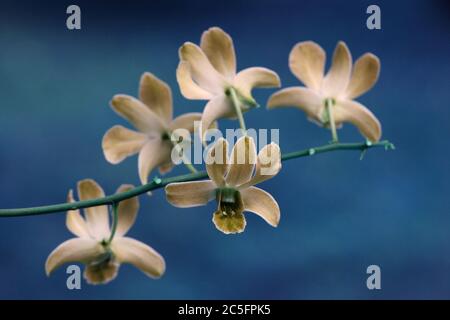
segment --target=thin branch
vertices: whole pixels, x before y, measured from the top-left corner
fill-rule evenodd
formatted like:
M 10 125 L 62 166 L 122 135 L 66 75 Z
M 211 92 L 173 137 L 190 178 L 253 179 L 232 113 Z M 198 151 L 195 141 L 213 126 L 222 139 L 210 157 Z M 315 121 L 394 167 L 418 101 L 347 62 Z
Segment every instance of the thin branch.
M 114 238 L 117 229 L 118 221 L 118 214 L 119 204 L 117 203 L 113 203 L 112 208 L 113 217 L 113 221 L 111 229 L 111 233 L 109 238 L 107 242 L 107 244 L 110 244 Z
M 10 217 L 27 216 L 47 214 L 104 205 L 112 205 L 117 204 L 122 201 L 154 190 L 162 188 L 171 183 L 193 181 L 203 179 L 209 176 L 204 172 L 198 172 L 189 174 L 166 178 L 165 179 L 155 178 L 149 183 L 145 185 L 139 186 L 122 193 L 111 195 L 101 198 L 75 202 L 36 207 L 11 209 L 0 209 L 0 217 Z M 384 147 L 386 151 L 394 149 L 394 145 L 386 140 L 376 143 L 336 143 L 288 153 L 282 156 L 282 160 L 285 161 L 297 158 L 311 156 L 316 154 L 340 150 L 358 150 L 363 152 L 370 148 L 377 147 Z
M 334 104 L 334 100 L 329 98 L 325 100 L 325 106 L 328 117 L 328 121 L 330 126 L 330 128 L 332 135 L 332 141 L 333 143 L 337 143 L 338 142 L 338 138 L 336 125 L 334 117 L 334 112 L 333 108 Z
M 236 91 L 234 88 L 229 88 L 227 91 L 227 96 L 228 94 L 230 98 L 235 110 L 239 121 L 240 127 L 243 130 L 244 134 L 247 132 L 245 122 L 243 115 L 239 100 L 238 99 Z

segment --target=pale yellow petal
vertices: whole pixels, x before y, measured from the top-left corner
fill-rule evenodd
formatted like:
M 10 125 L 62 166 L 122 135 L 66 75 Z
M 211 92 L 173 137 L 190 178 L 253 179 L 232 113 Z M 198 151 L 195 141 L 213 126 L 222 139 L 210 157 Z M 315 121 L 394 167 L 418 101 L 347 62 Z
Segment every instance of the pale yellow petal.
M 147 140 L 148 138 L 145 134 L 131 130 L 119 125 L 116 125 L 107 131 L 103 138 L 102 143 L 102 147 L 105 157 L 107 161 L 113 164 L 117 164 L 124 160 L 125 158 L 133 155 L 139 152 Z
M 65 263 L 74 262 L 87 263 L 102 254 L 104 251 L 103 247 L 96 240 L 88 238 L 74 238 L 64 242 L 51 252 L 46 261 L 45 266 L 46 274 L 49 275 L 56 269 Z
M 185 208 L 206 205 L 210 200 L 214 199 L 216 186 L 213 181 L 209 180 L 203 181 L 184 182 L 176 183 L 172 183 L 166 186 L 165 189 L 167 201 L 176 207 Z
M 289 87 L 276 92 L 270 97 L 267 103 L 268 108 L 271 109 L 279 107 L 288 107 L 293 106 L 298 108 L 302 110 L 306 113 L 308 117 L 316 119 L 319 122 L 321 117 L 321 112 L 323 108 L 323 101 L 321 97 L 314 91 L 308 88 L 302 87 Z
M 183 129 L 187 130 L 191 133 L 195 132 L 194 131 L 195 125 L 194 127 L 195 122 L 198 122 L 198 126 L 200 124 L 202 113 L 188 113 L 181 115 L 176 118 L 171 122 L 170 126 L 170 130 L 172 131 L 178 129 Z
M 205 107 L 202 116 L 201 120 L 201 124 L 199 130 L 200 137 L 205 138 L 206 130 L 205 132 L 204 128 L 211 128 L 215 121 L 222 118 L 227 118 L 235 116 L 235 112 L 228 98 L 224 95 L 220 95 L 209 101 Z
M 152 110 L 156 114 L 168 124 L 172 119 L 172 93 L 170 88 L 166 83 L 147 71 L 142 76 L 140 82 L 140 87 L 139 92 L 140 100 Z
M 224 138 L 220 138 L 211 148 L 208 152 L 206 160 L 206 169 L 209 176 L 214 183 L 219 187 L 224 186 L 225 182 L 225 175 L 228 169 L 228 143 Z
M 171 152 L 172 146 L 170 141 L 164 141 L 158 138 L 148 140 L 142 149 L 139 154 L 138 161 L 138 166 L 139 176 L 142 184 L 146 184 L 148 181 L 148 177 L 153 169 L 161 165 L 168 163 L 171 159 Z
M 274 177 L 281 169 L 281 152 L 280 147 L 276 144 L 272 142 L 271 144 L 264 146 L 258 154 L 257 162 L 255 171 L 255 175 L 250 179 L 252 180 L 239 187 L 242 188 L 246 188 L 253 185 L 257 184 L 270 179 Z
M 252 212 L 256 214 L 262 218 L 268 223 L 275 228 L 279 224 L 280 218 L 280 209 L 275 199 L 267 192 L 263 190 L 256 187 L 251 187 L 241 191 L 241 193 L 244 205 L 244 211 Z
M 343 95 L 344 94 L 350 79 L 351 70 L 352 66 L 352 58 L 349 50 L 344 42 L 340 41 L 337 45 L 334 52 L 332 64 L 330 69 L 325 77 L 323 81 L 321 92 L 327 98 L 335 98 Z
M 251 93 L 253 88 L 265 88 L 280 87 L 281 84 L 279 76 L 273 71 L 266 68 L 260 67 L 251 67 L 253 68 L 248 68 L 241 71 L 237 74 L 234 80 L 234 85 L 245 98 L 253 100 Z
M 227 86 L 227 82 L 223 76 L 213 67 L 201 48 L 194 44 L 187 41 L 179 50 L 180 60 L 189 62 L 192 79 L 203 89 L 216 95 L 219 94 L 223 94 Z
M 139 201 L 138 197 L 134 197 L 126 199 L 120 202 L 118 206 L 118 222 L 116 232 L 116 236 L 121 236 L 125 235 L 135 222 L 139 209 Z M 124 184 L 119 187 L 116 193 L 117 194 L 121 193 L 126 192 L 134 188 L 134 185 L 128 185 Z
M 231 37 L 219 27 L 212 27 L 203 33 L 201 39 L 201 47 L 204 52 L 215 69 L 224 76 L 231 80 L 234 76 L 236 72 L 236 60 L 233 42 Z
M 118 237 L 113 240 L 112 245 L 112 250 L 118 262 L 123 263 L 130 263 L 147 275 L 152 278 L 159 278 L 165 273 L 165 262 L 162 256 L 151 247 L 137 240 L 126 237 Z
M 111 103 L 112 108 L 121 116 L 125 119 L 129 121 L 135 128 L 142 132 L 147 133 L 158 133 L 164 130 L 165 126 L 162 120 L 151 110 L 141 101 L 133 97 L 126 95 L 115 95 L 112 100 Z
M 208 91 L 200 87 L 193 79 L 191 68 L 190 64 L 186 61 L 180 61 L 176 71 L 176 75 L 180 90 L 183 96 L 188 99 L 208 100 L 213 99 L 214 95 Z
M 326 55 L 323 49 L 317 44 L 311 41 L 305 41 L 299 43 L 294 46 L 290 53 L 289 60 L 289 65 L 291 70 L 294 75 L 308 87 L 314 90 L 318 91 L 321 85 L 324 73 Z
M 253 139 L 248 136 L 244 136 L 239 139 L 233 147 L 229 161 L 230 163 L 228 173 L 225 180 L 227 185 L 233 187 L 238 186 L 247 182 L 251 179 L 254 169 L 256 162 L 257 155 L 256 152 L 256 147 Z
M 349 84 L 346 90 L 346 97 L 349 99 L 353 99 L 363 94 L 372 88 L 377 81 L 379 75 L 380 69 L 380 62 L 378 58 L 374 55 L 370 53 L 367 53 L 362 56 L 355 62 Z
M 66 219 L 66 225 L 69 230 L 75 235 L 79 237 L 90 237 L 89 230 L 86 222 L 80 213 L 80 210 L 76 209 L 78 210 L 70 210 L 67 212 Z M 67 197 L 67 203 L 71 203 L 75 202 L 73 194 L 73 190 L 70 190 Z
M 338 123 L 346 122 L 350 122 L 358 128 L 362 135 L 371 141 L 375 142 L 380 140 L 382 132 L 381 125 L 379 121 L 376 117 L 371 111 L 361 104 L 355 101 L 351 100 L 342 100 L 344 101 L 339 101 L 335 107 L 335 121 Z
M 110 236 L 109 222 L 109 218 L 108 207 L 104 205 L 100 206 L 92 207 L 85 209 L 85 216 L 87 224 L 90 234 L 98 240 L 102 240 Z M 78 196 L 81 201 L 94 199 L 106 197 L 103 190 L 94 180 L 90 179 L 86 179 L 78 182 Z

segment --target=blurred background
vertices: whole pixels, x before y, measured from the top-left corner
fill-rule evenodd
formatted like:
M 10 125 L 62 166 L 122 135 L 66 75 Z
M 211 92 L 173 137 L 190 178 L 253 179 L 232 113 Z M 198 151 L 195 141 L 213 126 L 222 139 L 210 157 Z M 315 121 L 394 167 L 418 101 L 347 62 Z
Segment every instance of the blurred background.
M 140 215 L 129 235 L 147 243 L 163 254 L 167 263 L 167 274 L 159 281 L 150 280 L 132 266 L 123 265 L 116 280 L 105 286 L 90 286 L 83 282 L 81 290 L 67 290 L 65 267 L 46 278 L 44 264 L 48 254 L 59 244 L 72 236 L 65 227 L 65 213 L 32 217 L 0 219 L 0 298 L 5 299 L 325 299 L 412 299 L 450 298 L 450 202 L 449 139 L 450 123 L 449 65 L 450 8 L 447 1 L 305 1 L 295 0 L 199 1 L 105 1 L 67 1 L 1 1 L 0 14 L 0 208 L 32 206 L 64 202 L 68 189 L 75 187 L 78 180 L 89 177 L 96 180 L 111 194 L 122 183 L 138 184 L 136 156 L 114 167 L 105 161 L 101 147 L 101 139 L 106 130 L 116 124 L 128 125 L 109 108 L 109 100 L 116 93 L 137 94 L 139 78 L 144 71 L 150 71 L 172 86 L 176 114 L 202 110 L 205 102 L 185 100 L 180 94 L 175 77 L 179 46 L 186 41 L 199 42 L 202 31 L 218 25 L 233 36 L 239 69 L 251 66 L 265 66 L 279 73 L 284 87 L 300 84 L 288 69 L 288 55 L 294 43 L 312 39 L 322 46 L 330 57 L 338 40 L 346 41 L 355 59 L 369 50 L 381 58 L 381 75 L 376 87 L 358 99 L 377 115 L 383 126 L 383 138 L 391 140 L 398 148 L 392 152 L 373 148 L 361 162 L 357 151 L 334 152 L 285 162 L 279 176 L 260 185 L 277 199 L 282 211 L 281 223 L 276 230 L 255 215 L 247 214 L 248 225 L 243 235 L 227 236 L 217 231 L 210 220 L 216 204 L 194 209 L 177 209 L 166 203 L 163 191 L 156 191 L 152 197 L 142 196 Z M 303 113 L 294 108 L 267 111 L 264 107 L 245 114 L 248 126 L 255 128 L 279 128 L 282 152 L 287 152 L 324 144 L 330 140 L 329 132 L 307 121 Z M 71 31 L 66 28 L 66 8 L 71 4 L 80 5 L 82 14 L 82 30 Z M 381 290 L 368 291 L 366 269 L 371 263 L 382 267 Z M 372 3 L 381 7 L 381 30 L 368 30 L 366 9 Z M 357 142 L 363 140 L 354 127 L 346 125 L 339 132 L 342 141 Z M 254 90 L 255 99 L 264 106 L 273 89 Z M 220 128 L 234 128 L 236 123 L 223 120 Z M 170 175 L 185 173 L 185 168 L 179 166 Z

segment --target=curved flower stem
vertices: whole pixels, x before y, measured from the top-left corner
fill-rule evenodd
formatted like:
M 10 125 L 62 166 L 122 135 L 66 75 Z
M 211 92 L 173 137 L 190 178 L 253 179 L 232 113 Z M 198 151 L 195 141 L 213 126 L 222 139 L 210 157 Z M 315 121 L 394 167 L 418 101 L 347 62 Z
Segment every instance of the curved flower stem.
M 231 87 L 227 90 L 227 94 L 230 96 L 231 100 L 236 112 L 240 125 L 240 127 L 243 131 L 244 135 L 246 135 L 246 127 L 245 122 L 238 98 L 235 89 Z
M 190 163 L 186 161 L 188 160 L 183 159 L 183 162 L 186 168 L 192 173 L 196 173 L 199 171 Z
M 154 190 L 162 188 L 171 183 L 193 181 L 203 179 L 209 176 L 204 171 L 189 174 L 166 178 L 165 179 L 155 178 L 151 183 L 136 187 L 125 192 L 120 193 L 100 198 L 75 202 L 69 203 L 64 203 L 46 206 L 12 209 L 0 209 L 0 217 L 9 217 L 28 216 L 45 214 L 105 205 L 112 205 L 117 204 L 122 201 Z M 360 143 L 336 143 L 288 153 L 282 156 L 282 161 L 286 161 L 297 158 L 311 156 L 316 154 L 340 150 L 357 150 L 362 152 L 375 147 L 383 147 L 387 150 L 394 150 L 394 145 L 385 139 L 384 141 L 373 143 L 368 142 Z
M 118 221 L 118 208 L 119 204 L 118 202 L 114 202 L 112 205 L 113 219 L 111 230 L 111 234 L 107 242 L 107 244 L 110 244 L 112 241 L 115 235 L 117 227 Z
M 326 99 L 324 103 L 325 103 L 326 111 L 328 116 L 328 120 L 329 122 L 332 135 L 332 143 L 337 143 L 338 141 L 338 137 L 336 127 L 333 110 L 332 109 L 332 105 L 333 107 L 334 103 L 333 99 L 328 99 L 330 98 Z

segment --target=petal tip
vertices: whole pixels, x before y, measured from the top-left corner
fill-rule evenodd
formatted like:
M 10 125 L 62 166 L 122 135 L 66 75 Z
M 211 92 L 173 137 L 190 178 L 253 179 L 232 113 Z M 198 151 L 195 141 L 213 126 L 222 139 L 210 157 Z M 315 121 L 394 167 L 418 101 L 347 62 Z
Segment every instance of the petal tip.
M 115 94 L 112 98 L 110 102 L 110 105 L 113 107 L 117 107 L 123 100 L 127 99 L 127 95 L 123 94 Z
M 283 105 L 279 100 L 278 98 L 284 93 L 282 92 L 284 91 L 280 90 L 271 95 L 268 100 L 266 104 L 266 108 L 270 110 L 276 107 L 279 107 Z
M 273 86 L 275 88 L 280 88 L 281 86 L 281 80 L 279 76 L 276 72 L 273 72 L 274 77 L 274 81 Z
M 230 40 L 231 40 L 231 36 L 221 28 L 217 26 L 213 26 L 204 31 L 202 34 L 201 40 L 202 40 L 209 35 L 210 35 L 213 33 L 219 33 L 222 35 L 223 35 Z
M 85 178 L 87 179 L 83 179 L 79 181 L 78 182 L 77 184 L 79 188 L 86 186 L 90 186 L 93 185 L 98 186 L 97 182 L 94 180 L 90 178 Z
M 345 41 L 341 40 L 339 40 L 337 44 L 337 46 L 341 46 L 346 48 L 347 50 L 348 48 L 348 47 Z
M 226 33 L 225 32 L 222 28 L 221 28 L 217 26 L 213 26 L 213 27 L 208 28 L 208 30 L 204 32 L 213 31 L 217 31 Z
M 160 255 L 159 256 L 159 266 L 157 266 L 155 272 L 150 276 L 155 279 L 159 279 L 165 274 L 166 268 L 166 263 L 164 258 Z
M 179 51 L 180 59 L 182 60 L 186 60 L 183 57 L 183 55 L 187 53 L 186 51 L 193 48 L 193 47 L 197 47 L 197 45 L 193 43 L 188 41 L 189 42 L 185 42 L 180 46 Z
M 116 131 L 119 126 L 115 126 L 111 128 L 103 135 L 102 142 L 102 148 L 105 159 L 109 163 L 114 165 L 118 164 L 124 160 L 119 157 L 115 156 L 114 154 L 110 152 L 109 147 L 109 141 L 114 132 Z
M 45 273 L 47 277 L 50 277 L 52 272 L 53 272 L 53 268 L 50 267 L 48 262 L 48 258 L 47 261 L 45 265 Z
M 65 200 L 69 203 L 71 203 L 75 201 L 74 198 L 74 193 L 73 189 L 69 189 L 67 196 L 67 200 Z
M 148 182 L 148 176 L 146 175 L 144 176 L 140 176 L 140 180 L 142 185 L 146 185 Z

